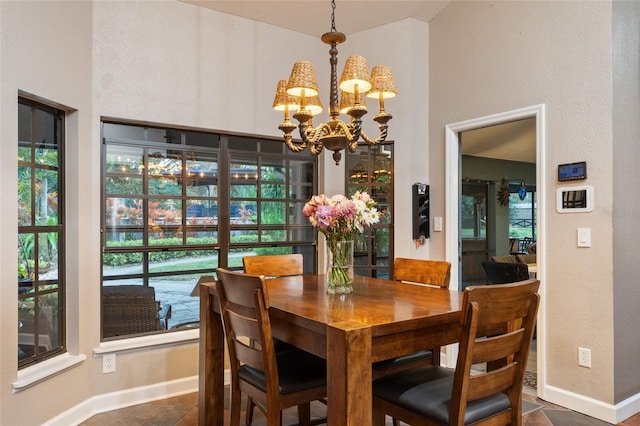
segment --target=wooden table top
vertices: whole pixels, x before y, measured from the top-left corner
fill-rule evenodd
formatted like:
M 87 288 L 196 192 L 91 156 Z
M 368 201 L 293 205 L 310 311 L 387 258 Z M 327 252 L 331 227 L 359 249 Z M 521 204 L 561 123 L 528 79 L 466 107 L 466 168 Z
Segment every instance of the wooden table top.
M 462 293 L 423 285 L 402 283 L 376 278 L 355 276 L 353 286 L 353 293 L 346 295 L 326 294 L 326 277 L 322 275 L 302 275 L 268 280 L 269 297 L 271 305 L 271 315 L 279 315 L 274 310 L 323 324 L 335 324 L 344 321 L 356 321 L 373 329 L 391 327 L 406 321 L 424 318 L 435 324 L 440 320 L 450 323 L 450 315 L 458 315 L 461 310 Z

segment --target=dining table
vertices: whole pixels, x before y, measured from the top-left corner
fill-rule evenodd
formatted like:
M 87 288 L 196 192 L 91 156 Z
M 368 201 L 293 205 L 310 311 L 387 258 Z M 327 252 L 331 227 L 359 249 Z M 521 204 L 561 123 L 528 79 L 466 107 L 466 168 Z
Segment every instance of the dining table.
M 340 295 L 327 293 L 327 277 L 323 275 L 300 275 L 267 280 L 268 296 L 270 303 L 269 314 L 273 335 L 278 338 L 327 360 L 327 421 L 330 426 L 372 424 L 372 363 L 432 348 L 459 342 L 461 330 L 462 292 L 365 276 L 354 276 L 353 293 Z M 201 282 L 200 290 L 199 425 L 222 425 L 224 413 L 224 334 L 214 282 Z

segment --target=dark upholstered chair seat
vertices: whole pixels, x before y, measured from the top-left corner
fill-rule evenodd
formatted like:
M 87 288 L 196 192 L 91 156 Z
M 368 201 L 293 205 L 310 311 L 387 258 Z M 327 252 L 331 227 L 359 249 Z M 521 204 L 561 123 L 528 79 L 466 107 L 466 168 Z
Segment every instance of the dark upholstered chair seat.
M 430 366 L 413 369 L 376 380 L 373 384 L 373 390 L 375 395 L 392 403 L 412 411 L 441 424 L 449 424 L 449 409 L 452 393 L 454 371 L 443 367 Z M 468 403 L 465 416 L 465 424 L 470 424 L 508 410 L 511 406 L 508 397 L 502 393 Z
M 422 351 L 403 356 L 398 357 L 391 359 L 377 362 L 373 364 L 373 370 L 381 370 L 394 369 L 408 365 L 419 361 L 431 359 L 433 358 L 433 350 L 425 350 Z
M 326 385 L 326 365 L 325 360 L 300 349 L 295 348 L 279 352 L 276 355 L 278 368 L 279 388 L 281 394 L 287 394 Z M 239 378 L 266 392 L 265 376 L 263 372 L 243 364 L 239 369 L 238 374 Z

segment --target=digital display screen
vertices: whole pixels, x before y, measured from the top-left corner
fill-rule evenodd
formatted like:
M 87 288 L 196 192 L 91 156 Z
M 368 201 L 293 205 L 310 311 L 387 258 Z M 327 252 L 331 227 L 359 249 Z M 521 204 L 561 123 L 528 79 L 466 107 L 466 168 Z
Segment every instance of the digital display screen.
M 564 181 L 586 179 L 586 162 L 576 162 L 578 163 L 563 164 L 558 166 L 558 181 Z

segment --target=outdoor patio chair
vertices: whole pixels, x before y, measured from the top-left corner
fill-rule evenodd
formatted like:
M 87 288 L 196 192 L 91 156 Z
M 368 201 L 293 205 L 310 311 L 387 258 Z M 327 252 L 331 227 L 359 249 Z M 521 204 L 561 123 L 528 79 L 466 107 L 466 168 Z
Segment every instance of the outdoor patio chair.
M 163 306 L 155 299 L 155 288 L 141 285 L 115 285 L 113 286 L 103 286 L 102 310 L 103 328 L 103 338 L 159 331 L 168 328 L 168 321 L 171 317 L 171 305 L 167 304 Z

